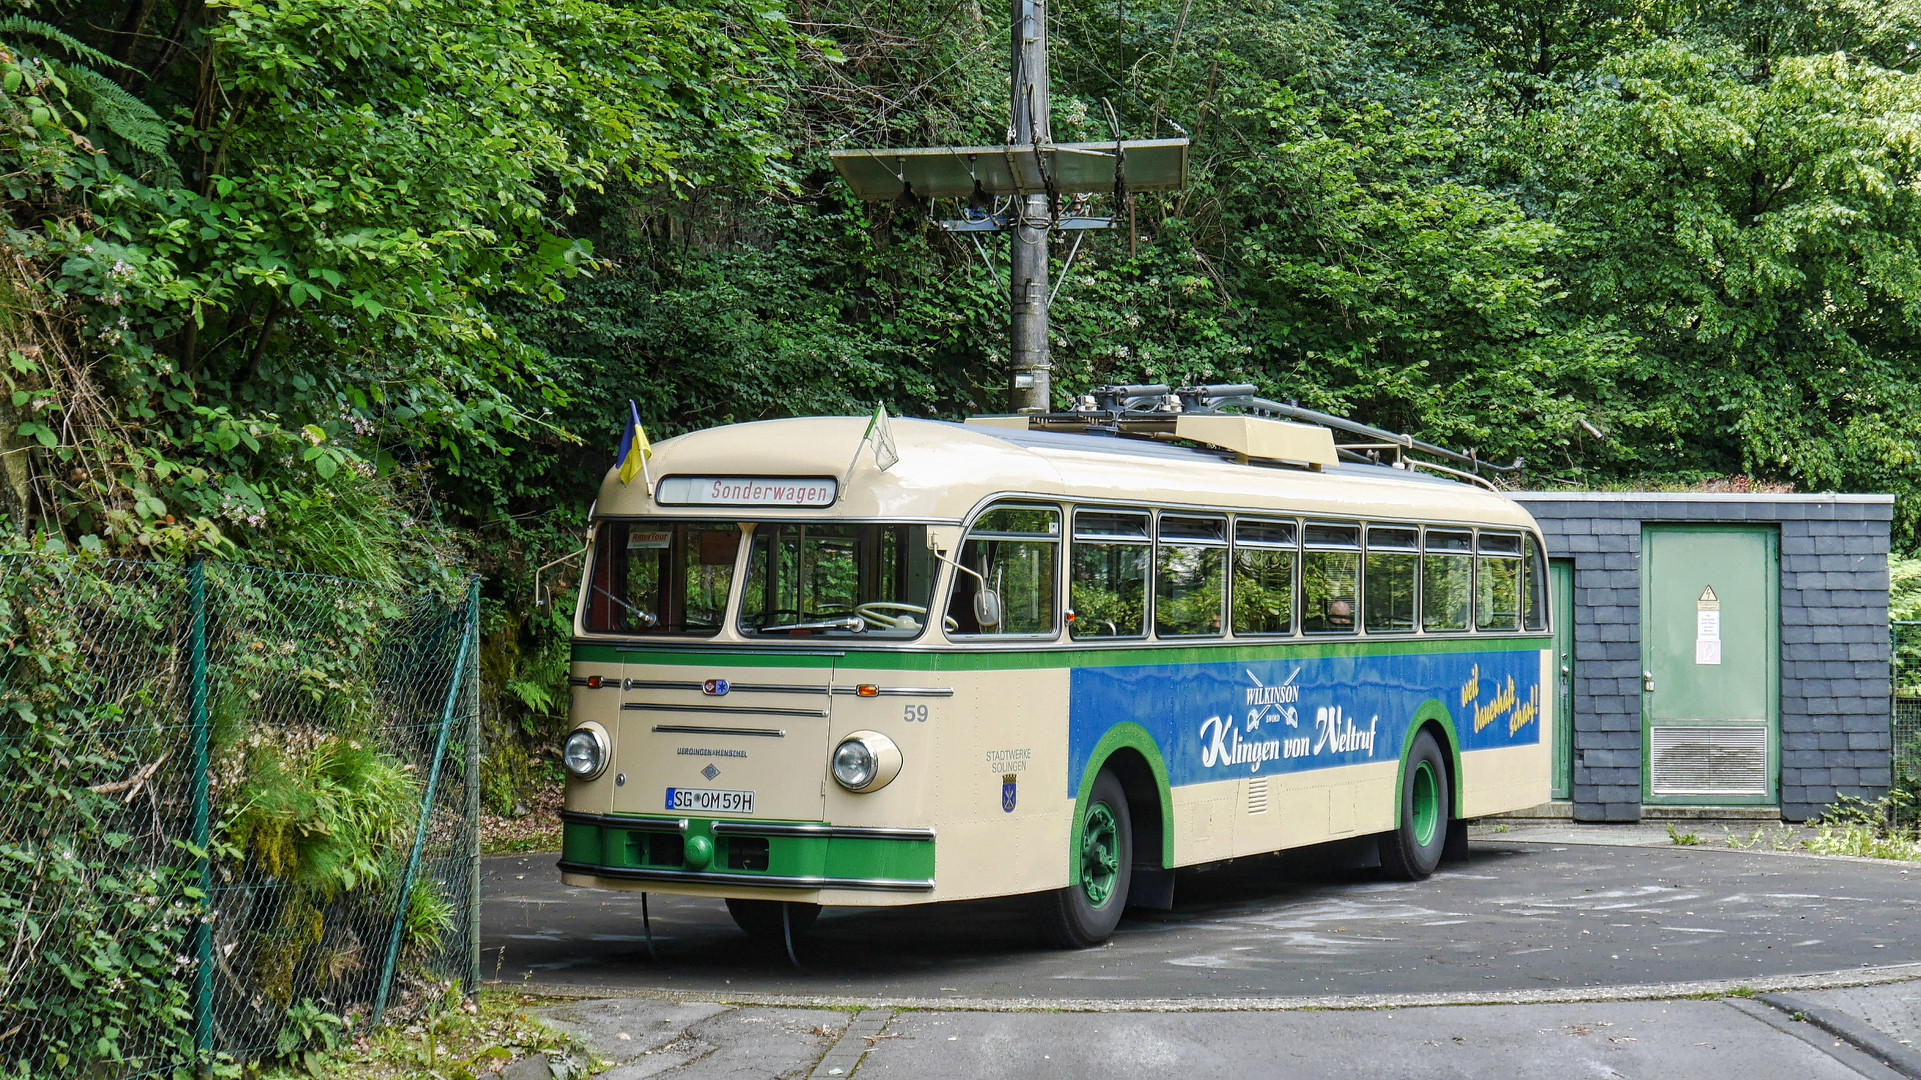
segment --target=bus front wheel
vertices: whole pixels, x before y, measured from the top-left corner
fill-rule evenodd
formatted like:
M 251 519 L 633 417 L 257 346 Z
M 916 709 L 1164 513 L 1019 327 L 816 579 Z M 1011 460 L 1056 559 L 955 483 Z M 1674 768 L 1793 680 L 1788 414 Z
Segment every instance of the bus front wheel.
M 1395 831 L 1381 835 L 1379 845 L 1382 868 L 1388 876 L 1404 880 L 1418 880 L 1429 876 L 1439 864 L 1446 844 L 1450 814 L 1450 803 L 1446 769 L 1440 748 L 1430 731 L 1422 731 L 1414 741 L 1402 776 L 1399 825 Z
M 1060 948 L 1087 948 L 1110 938 L 1125 908 L 1131 879 L 1132 847 L 1131 817 L 1123 788 L 1111 771 L 1099 772 L 1081 815 L 1078 843 L 1070 852 L 1069 866 L 1070 880 L 1067 887 L 1041 896 L 1041 923 L 1047 940 Z

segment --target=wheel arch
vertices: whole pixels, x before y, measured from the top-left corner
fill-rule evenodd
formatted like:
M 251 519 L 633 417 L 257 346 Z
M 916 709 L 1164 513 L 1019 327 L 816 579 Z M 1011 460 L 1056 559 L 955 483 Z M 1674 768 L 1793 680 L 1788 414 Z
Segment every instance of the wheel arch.
M 1407 762 L 1414 741 L 1422 731 L 1430 731 L 1439 745 L 1447 775 L 1449 802 L 1449 820 L 1461 818 L 1461 786 L 1460 741 L 1451 716 L 1444 704 L 1437 699 L 1429 699 L 1416 711 L 1399 752 L 1394 799 L 1394 821 L 1400 821 L 1403 808 L 1401 803 L 1405 789 Z
M 1161 868 L 1173 868 L 1173 816 L 1167 767 L 1156 742 L 1142 726 L 1131 722 L 1113 726 L 1096 745 L 1079 780 L 1070 836 L 1070 851 L 1079 851 L 1081 826 L 1094 781 L 1104 767 L 1112 769 L 1126 794 L 1133 833 L 1133 853 L 1138 863 L 1144 855 L 1156 860 Z

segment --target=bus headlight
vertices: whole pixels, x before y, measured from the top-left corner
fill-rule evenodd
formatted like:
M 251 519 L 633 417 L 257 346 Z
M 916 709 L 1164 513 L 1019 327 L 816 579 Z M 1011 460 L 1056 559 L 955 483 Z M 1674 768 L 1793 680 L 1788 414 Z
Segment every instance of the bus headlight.
M 850 791 L 860 793 L 878 790 L 893 780 L 900 772 L 903 757 L 896 744 L 885 735 L 871 731 L 856 731 L 839 743 L 832 756 L 831 771 L 837 783 Z
M 563 764 L 570 775 L 579 780 L 591 780 L 599 776 L 607 767 L 610 756 L 609 741 L 605 731 L 599 724 L 587 723 L 577 728 L 567 736 L 562 749 Z

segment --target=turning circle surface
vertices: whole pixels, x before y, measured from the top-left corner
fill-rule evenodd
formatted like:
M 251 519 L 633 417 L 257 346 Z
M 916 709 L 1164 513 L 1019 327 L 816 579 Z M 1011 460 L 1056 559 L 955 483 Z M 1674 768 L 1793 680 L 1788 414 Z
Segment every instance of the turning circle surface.
M 659 963 L 649 963 L 640 921 L 640 895 L 562 887 L 551 855 L 492 857 L 483 865 L 483 976 L 512 985 L 718 995 L 810 995 L 868 999 L 1092 999 L 1257 998 L 1577 991 L 1684 981 L 1739 981 L 1921 962 L 1921 866 L 1704 849 L 1532 844 L 1477 839 L 1469 862 L 1445 864 L 1425 882 L 1386 882 L 1370 871 L 1334 870 L 1303 856 L 1254 858 L 1179 876 L 1173 912 L 1129 911 L 1108 946 L 1073 953 L 1042 946 L 1026 905 L 1018 899 L 889 909 L 828 909 L 798 948 L 806 974 L 790 967 L 783 950 L 750 940 L 734 926 L 721 900 L 651 896 Z

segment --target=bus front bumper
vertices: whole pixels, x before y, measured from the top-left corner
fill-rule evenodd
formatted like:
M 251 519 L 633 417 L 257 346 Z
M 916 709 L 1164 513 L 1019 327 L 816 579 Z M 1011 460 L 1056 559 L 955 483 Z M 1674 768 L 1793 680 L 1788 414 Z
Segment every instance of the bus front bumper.
M 930 893 L 934 890 L 935 832 L 930 828 L 888 828 L 730 819 L 593 815 L 563 810 L 562 873 L 569 879 L 588 878 L 607 883 L 653 882 L 669 887 L 692 886 L 709 895 L 737 888 L 743 890 L 845 890 L 892 893 Z

